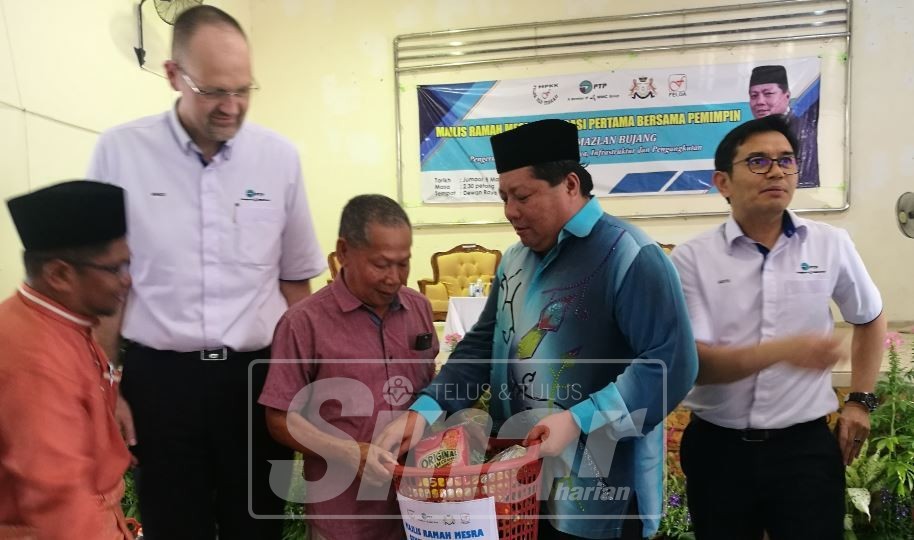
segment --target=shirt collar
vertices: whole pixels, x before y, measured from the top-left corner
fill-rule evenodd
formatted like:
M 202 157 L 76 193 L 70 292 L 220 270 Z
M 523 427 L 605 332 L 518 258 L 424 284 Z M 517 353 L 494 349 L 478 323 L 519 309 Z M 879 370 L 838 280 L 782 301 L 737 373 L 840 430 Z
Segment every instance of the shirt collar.
M 75 313 L 60 304 L 41 294 L 27 284 L 21 284 L 18 289 L 21 298 L 28 304 L 57 318 L 84 328 L 92 328 L 97 322 L 97 320 L 90 319 Z
M 169 125 L 181 150 L 186 154 L 193 152 L 199 155 L 203 155 L 198 146 L 192 140 L 181 123 L 178 116 L 177 111 L 178 99 L 168 113 L 168 119 Z M 222 154 L 227 160 L 231 158 L 232 151 L 235 141 L 245 126 L 242 123 L 242 126 L 233 138 L 225 141 L 217 154 Z
M 363 302 L 353 295 L 343 279 L 343 274 L 345 270 L 342 267 L 336 278 L 329 285 L 331 291 L 340 309 L 345 313 L 354 311 L 364 306 L 368 309 Z M 402 286 L 391 303 L 390 310 L 407 309 L 407 304 L 403 298 Z
M 557 243 L 561 243 L 566 238 L 570 235 L 583 238 L 589 235 L 595 225 L 603 215 L 603 210 L 596 198 L 591 198 L 564 226 L 560 232 Z
M 807 231 L 806 220 L 799 217 L 791 210 L 784 210 L 782 217 L 782 234 L 788 238 L 791 238 L 796 235 L 800 242 L 804 242 L 806 237 Z M 732 249 L 734 242 L 745 235 L 740 226 L 735 220 L 731 212 L 724 227 L 724 234 L 728 250 L 728 254 L 732 254 Z

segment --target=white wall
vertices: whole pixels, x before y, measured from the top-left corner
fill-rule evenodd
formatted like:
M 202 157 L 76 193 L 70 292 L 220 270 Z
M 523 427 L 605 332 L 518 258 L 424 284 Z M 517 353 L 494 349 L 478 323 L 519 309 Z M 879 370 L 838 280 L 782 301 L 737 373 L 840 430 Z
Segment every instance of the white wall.
M 347 0 L 208 0 L 234 14 L 248 31 L 253 45 L 255 74 L 263 89 L 252 104 L 250 118 L 290 137 L 299 147 L 320 241 L 325 251 L 333 250 L 340 208 L 355 193 L 378 192 L 396 196 L 396 166 L 392 39 L 401 33 L 730 4 L 734 0 L 651 0 L 606 2 L 497 0 Z M 0 0 L 0 197 L 4 198 L 62 179 L 83 175 L 97 131 L 169 107 L 174 97 L 166 81 L 137 67 L 132 48 L 136 40 L 134 2 L 125 0 Z M 894 202 L 901 192 L 914 190 L 914 144 L 906 132 L 914 111 L 910 96 L 914 90 L 914 71 L 907 66 L 914 53 L 914 4 L 908 0 L 855 0 L 853 18 L 851 210 L 820 218 L 849 230 L 886 299 L 888 315 L 894 320 L 914 320 L 914 240 L 905 239 L 896 229 L 893 214 Z M 505 226 L 416 231 L 411 282 L 430 275 L 429 255 L 467 240 L 502 249 L 514 241 L 514 234 Z M 0 209 L 0 296 L 5 296 L 21 278 L 20 245 L 4 208 Z M 680 242 L 721 221 L 713 217 L 638 222 L 654 237 L 665 242 Z M 160 72 L 169 45 L 170 27 L 159 21 L 149 0 L 144 8 L 148 68 Z

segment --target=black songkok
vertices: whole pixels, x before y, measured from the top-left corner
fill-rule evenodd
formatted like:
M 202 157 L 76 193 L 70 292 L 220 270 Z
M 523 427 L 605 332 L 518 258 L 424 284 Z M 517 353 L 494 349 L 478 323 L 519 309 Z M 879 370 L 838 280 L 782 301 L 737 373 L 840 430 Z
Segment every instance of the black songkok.
M 14 223 L 26 251 L 41 251 L 89 246 L 108 242 L 126 235 L 125 198 L 123 189 L 114 185 L 88 180 L 75 180 L 61 183 L 10 199 L 7 204 Z
M 772 83 L 780 85 L 787 89 L 788 83 L 786 69 L 781 65 L 767 65 L 755 67 L 752 71 L 749 84 L 750 87 L 761 84 L 768 84 Z
M 558 119 L 547 119 L 525 124 L 490 138 L 497 172 L 501 173 L 527 166 L 565 160 L 580 161 L 580 157 L 577 128 L 574 124 Z

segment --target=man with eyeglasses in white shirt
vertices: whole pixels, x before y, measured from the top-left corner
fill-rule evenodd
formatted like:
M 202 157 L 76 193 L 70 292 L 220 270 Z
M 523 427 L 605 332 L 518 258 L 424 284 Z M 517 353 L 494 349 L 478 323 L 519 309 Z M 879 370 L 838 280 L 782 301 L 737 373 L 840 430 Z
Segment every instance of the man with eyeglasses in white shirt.
M 715 153 L 714 184 L 732 207 L 727 222 L 677 247 L 671 255 L 680 275 L 699 354 L 699 372 L 696 385 L 683 403 L 694 412 L 681 440 L 681 464 L 686 477 L 689 509 L 698 539 L 761 539 L 764 530 L 773 539 L 839 539 L 843 537 L 844 496 L 844 466 L 854 461 L 869 430 L 869 414 L 877 403 L 873 391 L 880 364 L 886 325 L 881 297 L 846 231 L 801 217 L 787 209 L 796 188 L 798 167 L 797 141 L 783 118 L 773 115 L 743 123 L 726 135 Z M 824 418 L 839 406 L 831 384 L 831 368 L 843 355 L 842 341 L 834 337 L 829 300 L 836 302 L 845 321 L 853 325 L 851 352 L 851 392 L 832 435 Z
M 164 63 L 168 81 L 181 96 L 170 111 L 118 126 L 101 135 L 89 169 L 89 177 L 119 185 L 130 193 L 128 212 L 135 278 L 122 318 L 109 321 L 100 339 L 109 351 L 115 350 L 118 333 L 126 340 L 123 391 L 135 419 L 138 444 L 132 448 L 139 462 L 137 482 L 144 532 L 147 539 L 279 539 L 283 521 L 251 517 L 283 515 L 283 486 L 269 486 L 270 461 L 291 460 L 291 451 L 273 441 L 266 430 L 263 407 L 256 404 L 268 365 L 255 365 L 249 382 L 249 366 L 255 359 L 267 359 L 275 325 L 288 306 L 310 294 L 309 280 L 326 269 L 325 259 L 316 239 L 295 146 L 276 133 L 243 121 L 255 86 L 246 36 L 234 18 L 213 6 L 198 6 L 184 11 L 175 22 L 171 60 Z

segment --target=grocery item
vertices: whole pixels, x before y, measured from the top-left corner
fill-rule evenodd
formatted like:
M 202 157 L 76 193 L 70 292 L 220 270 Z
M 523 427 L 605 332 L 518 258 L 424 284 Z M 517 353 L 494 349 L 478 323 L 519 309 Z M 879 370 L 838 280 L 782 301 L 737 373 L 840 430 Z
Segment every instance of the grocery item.
M 519 458 L 525 456 L 527 452 L 527 448 L 520 445 L 513 445 L 498 453 L 490 459 L 489 458 L 488 463 L 494 463 Z
M 468 434 L 464 426 L 448 428 L 428 438 L 424 439 L 417 444 L 415 449 L 417 466 L 421 468 L 436 468 L 466 465 L 470 464 L 470 451 Z

